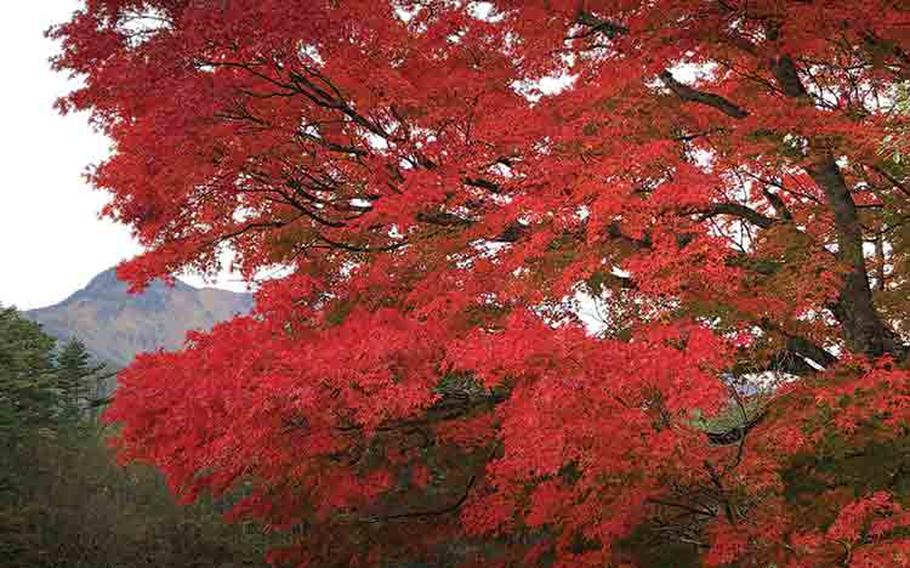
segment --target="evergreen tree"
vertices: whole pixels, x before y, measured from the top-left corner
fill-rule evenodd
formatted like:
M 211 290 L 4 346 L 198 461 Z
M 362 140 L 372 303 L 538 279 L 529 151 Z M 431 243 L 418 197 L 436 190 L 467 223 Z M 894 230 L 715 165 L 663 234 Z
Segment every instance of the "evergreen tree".
M 135 568 L 158 566 L 195 568 L 206 566 L 265 568 L 262 559 L 267 538 L 247 524 L 230 526 L 223 523 L 218 505 L 208 502 L 185 508 L 174 503 L 160 474 L 139 466 L 124 468 L 112 463 L 103 430 L 88 412 L 105 403 L 105 381 L 113 376 L 103 364 L 96 364 L 82 342 L 74 338 L 57 349 L 55 340 L 11 307 L 0 309 L 0 566 L 12 568 L 98 568 L 104 566 Z
M 104 401 L 105 381 L 113 375 L 107 371 L 105 363 L 94 363 L 90 354 L 82 341 L 74 337 L 69 340 L 60 350 L 56 357 L 57 377 L 57 385 L 60 391 L 60 403 L 65 416 L 77 416 L 100 405 Z
M 56 383 L 56 373 L 53 354 L 55 340 L 42 332 L 39 325 L 23 318 L 14 307 L 0 308 L 0 438 L 7 439 L 28 429 L 45 425 L 58 414 L 59 394 Z

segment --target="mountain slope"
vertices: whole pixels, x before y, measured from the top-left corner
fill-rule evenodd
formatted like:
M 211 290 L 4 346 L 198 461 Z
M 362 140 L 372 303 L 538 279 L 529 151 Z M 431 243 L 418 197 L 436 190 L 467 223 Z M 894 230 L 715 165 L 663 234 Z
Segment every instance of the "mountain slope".
M 199 289 L 179 281 L 173 287 L 156 280 L 140 295 L 128 295 L 126 285 L 118 280 L 112 268 L 99 274 L 86 286 L 59 304 L 25 312 L 25 316 L 41 324 L 47 333 L 63 341 L 75 336 L 82 340 L 90 351 L 100 359 L 118 366 L 127 365 L 137 353 L 159 349 L 174 349 L 182 346 L 186 331 L 194 329 L 208 329 L 219 322 L 250 311 L 253 303 L 252 295 L 210 288 Z

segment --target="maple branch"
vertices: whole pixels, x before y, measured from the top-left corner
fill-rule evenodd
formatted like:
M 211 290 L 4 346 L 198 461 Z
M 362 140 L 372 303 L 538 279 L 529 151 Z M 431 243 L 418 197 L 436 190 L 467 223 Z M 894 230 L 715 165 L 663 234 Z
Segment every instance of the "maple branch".
M 825 368 L 835 365 L 840 360 L 822 347 L 802 336 L 787 332 L 767 318 L 763 318 L 755 324 L 765 332 L 781 334 L 786 340 L 784 354 L 792 353 L 801 359 L 805 358 Z M 786 363 L 779 354 L 776 366 Z M 796 373 L 797 369 L 788 368 L 783 370 Z M 807 364 L 812 372 L 816 371 Z M 800 366 L 801 371 L 806 367 Z
M 316 235 L 320 240 L 333 247 L 351 252 L 373 253 L 374 252 L 388 252 L 408 245 L 409 243 L 405 241 L 377 247 L 354 245 L 331 239 L 320 233 Z
M 830 367 L 838 362 L 838 358 L 823 348 L 801 336 L 787 334 L 787 350 L 812 361 L 825 368 Z
M 364 157 L 370 154 L 366 150 L 350 145 L 343 144 L 331 141 L 323 137 L 318 137 L 312 134 L 307 133 L 303 127 L 295 134 L 299 137 L 324 147 L 329 150 L 344 154 L 360 157 Z
M 905 196 L 910 197 L 910 186 L 906 183 L 900 180 L 891 174 L 884 168 L 877 164 L 866 164 L 883 177 L 896 188 L 904 194 Z
M 602 33 L 611 39 L 617 36 L 627 34 L 630 30 L 624 25 L 603 19 L 587 11 L 583 11 L 578 15 L 577 22 L 580 24 L 589 28 L 586 32 L 579 34 L 568 36 L 567 39 L 580 39 L 591 36 L 596 33 Z
M 785 221 L 789 222 L 793 220 L 792 214 L 781 197 L 776 193 L 770 191 L 767 187 L 762 187 L 762 193 L 764 196 Z
M 741 107 L 721 96 L 716 94 L 700 91 L 682 83 L 675 79 L 668 69 L 659 74 L 659 77 L 666 86 L 683 101 L 691 102 L 695 102 L 712 107 L 733 118 L 740 119 L 747 117 L 749 113 Z
M 686 504 L 654 497 L 650 497 L 645 500 L 651 503 L 680 509 L 690 512 L 695 515 L 701 515 L 709 517 L 714 517 L 717 515 L 712 511 L 692 506 Z
M 883 52 L 892 55 L 897 61 L 896 65 L 897 69 L 895 75 L 905 80 L 910 78 L 910 55 L 897 43 L 887 40 L 881 38 L 873 32 L 868 31 L 861 34 L 864 42 L 870 51 L 881 53 Z
M 607 235 L 612 239 L 627 243 L 638 249 L 651 249 L 651 238 L 647 235 L 640 239 L 627 235 L 623 233 L 619 222 L 614 221 L 607 226 Z
M 804 98 L 808 97 L 808 92 L 799 77 L 794 63 L 791 57 L 786 54 L 772 60 L 771 65 L 771 70 L 783 92 L 790 98 Z
M 249 223 L 231 232 L 219 236 L 207 246 L 216 246 L 226 241 L 243 235 L 250 231 L 263 230 L 270 229 L 281 228 L 290 223 L 289 222 L 277 221 L 273 221 L 269 222 L 259 222 Z
M 467 177 L 463 180 L 466 185 L 485 189 L 494 193 L 501 193 L 502 189 L 499 184 L 483 178 L 473 178 Z
M 480 396 L 460 391 L 447 391 L 443 393 L 441 399 L 424 411 L 422 415 L 412 418 L 389 421 L 376 427 L 374 431 L 383 432 L 389 432 L 399 430 L 403 428 L 411 428 L 456 419 L 481 410 L 489 410 L 508 399 L 511 392 L 507 389 L 491 389 Z M 363 427 L 358 424 L 336 425 L 335 430 L 342 432 L 362 431 Z
M 721 215 L 727 215 L 740 218 L 762 228 L 768 228 L 778 222 L 776 219 L 767 216 L 747 206 L 736 203 L 727 202 L 712 204 L 709 208 L 698 210 L 702 220 Z
M 742 459 L 745 451 L 745 444 L 748 431 L 744 431 L 738 442 L 736 455 L 733 461 L 726 466 L 722 474 L 724 476 L 742 463 Z M 730 390 L 733 398 L 737 406 L 744 425 L 749 423 L 748 413 L 744 403 L 742 397 L 735 387 L 731 386 Z
M 741 107 L 719 95 L 700 91 L 682 83 L 675 79 L 669 70 L 664 70 L 659 76 L 663 83 L 675 94 L 684 101 L 701 103 L 714 108 L 733 118 L 740 119 L 745 118 L 749 113 Z M 587 36 L 598 32 L 603 32 L 611 38 L 628 33 L 629 29 L 625 26 L 602 19 L 588 12 L 582 11 L 577 18 L 579 23 L 590 27 L 589 31 L 577 36 L 571 36 L 567 39 L 575 39 Z M 738 40 L 734 44 L 750 53 L 754 53 L 754 47 L 743 38 L 735 38 L 732 33 L 730 39 Z
M 449 514 L 457 511 L 466 502 L 471 490 L 476 482 L 476 475 L 472 475 L 458 500 L 451 504 L 438 509 L 419 511 L 411 511 L 387 515 L 375 516 L 363 519 L 363 522 L 370 523 L 375 523 L 398 520 L 439 516 Z
M 464 226 L 471 225 L 473 221 L 455 214 L 443 211 L 433 211 L 429 212 L 418 212 L 414 219 L 421 222 L 439 226 L 448 227 Z
M 705 459 L 704 465 L 709 474 L 710 479 L 717 489 L 721 501 L 724 507 L 725 515 L 729 523 L 732 525 L 736 524 L 733 506 L 720 477 L 712 463 Z
M 727 129 L 719 127 L 712 128 L 698 132 L 690 133 L 680 133 L 672 136 L 671 139 L 675 141 L 683 142 L 687 142 L 701 138 L 706 138 L 714 134 L 727 132 Z
M 304 205 L 298 200 L 292 197 L 285 192 L 277 188 L 273 190 L 284 198 L 284 203 L 293 207 L 303 215 L 307 217 L 321 225 L 334 228 L 340 228 L 346 225 L 343 221 L 333 221 L 325 218 L 312 211 Z
M 498 235 L 489 240 L 497 242 L 512 243 L 516 242 L 529 232 L 529 227 L 519 222 L 516 221 L 511 223 Z

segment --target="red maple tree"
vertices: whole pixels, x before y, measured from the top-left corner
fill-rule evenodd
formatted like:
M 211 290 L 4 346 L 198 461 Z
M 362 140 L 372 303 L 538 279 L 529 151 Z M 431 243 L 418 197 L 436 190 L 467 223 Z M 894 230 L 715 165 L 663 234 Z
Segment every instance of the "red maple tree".
M 182 352 L 142 355 L 123 374 L 108 419 L 122 424 L 119 454 L 163 469 L 174 491 L 190 501 L 204 490 L 234 501 L 231 514 L 290 531 L 292 545 L 272 552 L 273 562 L 304 566 L 392 566 L 411 561 L 454 566 L 910 566 L 910 517 L 902 507 L 910 390 L 907 360 L 910 173 L 906 166 L 910 64 L 910 5 L 896 1 L 512 0 L 86 0 L 84 8 L 49 34 L 63 42 L 55 66 L 84 78 L 84 84 L 61 101 L 61 110 L 91 110 L 92 122 L 114 140 L 114 154 L 92 172 L 93 183 L 113 196 L 105 214 L 130 226 L 149 252 L 119 267 L 135 289 L 187 267 L 211 272 L 227 247 L 247 278 L 278 266 L 284 275 L 261 284 L 254 313 L 191 336 Z

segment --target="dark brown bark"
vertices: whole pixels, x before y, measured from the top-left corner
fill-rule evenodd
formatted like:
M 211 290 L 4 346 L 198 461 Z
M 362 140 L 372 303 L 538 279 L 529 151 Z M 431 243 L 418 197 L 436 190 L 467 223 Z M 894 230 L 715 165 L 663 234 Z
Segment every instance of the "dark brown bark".
M 777 81 L 778 85 L 786 96 L 793 98 L 804 98 L 808 94 L 803 85 L 799 77 L 792 59 L 788 56 L 784 55 L 771 61 L 771 69 Z
M 733 118 L 740 119 L 744 118 L 748 116 L 748 112 L 739 106 L 719 95 L 718 95 L 697 90 L 676 80 L 669 71 L 664 71 L 659 76 L 663 83 L 675 94 L 682 100 L 689 102 L 697 102 L 712 107 Z
M 833 157 L 827 154 L 807 167 L 807 172 L 824 192 L 829 206 L 834 216 L 838 247 L 838 257 L 847 268 L 836 305 L 832 306 L 832 310 L 842 326 L 844 338 L 849 350 L 874 357 L 889 354 L 902 358 L 906 355 L 906 351 L 896 334 L 884 324 L 874 306 L 863 251 L 862 228 L 853 198 Z
M 848 348 L 853 352 L 875 357 L 890 354 L 902 360 L 906 355 L 906 349 L 897 335 L 883 322 L 874 305 L 863 250 L 862 227 L 854 200 L 833 155 L 820 143 L 809 153 L 810 164 L 804 169 L 825 194 L 828 206 L 834 216 L 838 248 L 838 258 L 847 268 L 836 303 L 830 308 L 842 326 L 842 333 Z M 788 97 L 800 104 L 811 104 L 807 91 L 801 81 L 792 58 L 786 54 L 772 60 L 770 67 L 780 89 Z
M 886 261 L 884 247 L 884 240 L 882 234 L 880 233 L 876 235 L 875 242 L 875 253 L 876 263 L 875 267 L 876 273 L 876 289 L 883 292 L 886 288 L 886 282 L 885 265 Z
M 702 218 L 709 218 L 720 215 L 727 215 L 739 218 L 762 228 L 768 228 L 775 224 L 777 220 L 767 216 L 751 208 L 737 203 L 716 203 L 699 211 Z

